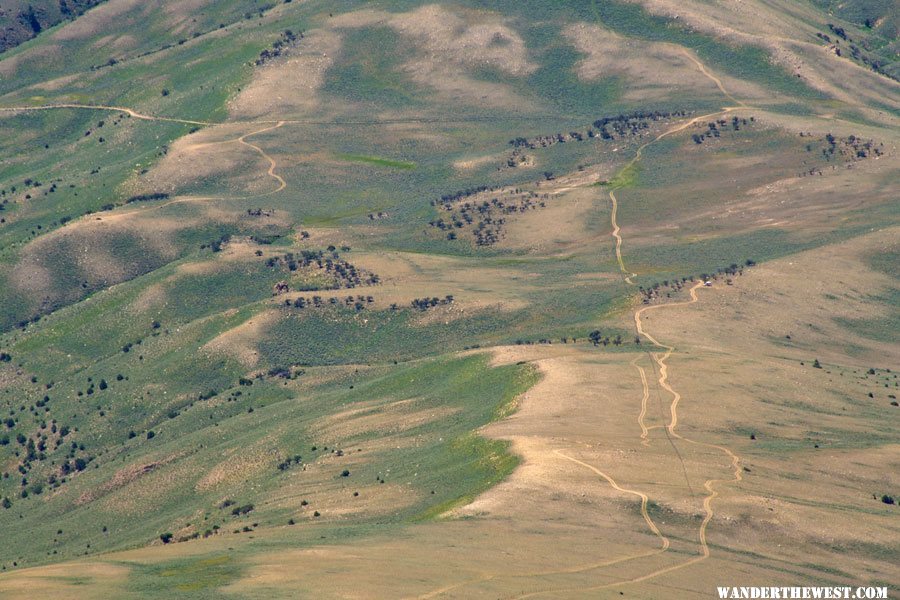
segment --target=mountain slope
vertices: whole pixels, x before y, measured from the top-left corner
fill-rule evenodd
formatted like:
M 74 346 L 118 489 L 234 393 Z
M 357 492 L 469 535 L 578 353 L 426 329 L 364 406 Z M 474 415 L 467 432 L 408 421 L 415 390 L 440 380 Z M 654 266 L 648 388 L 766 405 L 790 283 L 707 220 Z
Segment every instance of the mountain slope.
M 620 589 L 653 596 L 674 588 L 700 597 L 726 572 L 734 581 L 782 580 L 789 585 L 897 585 L 889 563 L 896 482 L 884 466 L 896 461 L 896 315 L 897 147 L 900 98 L 886 20 L 870 28 L 848 8 L 785 1 L 712 6 L 696 2 L 349 2 L 144 2 L 111 0 L 0 55 L 0 503 L 0 592 L 16 598 L 38 584 L 47 594 L 190 597 L 348 596 L 366 588 L 374 597 L 573 596 Z

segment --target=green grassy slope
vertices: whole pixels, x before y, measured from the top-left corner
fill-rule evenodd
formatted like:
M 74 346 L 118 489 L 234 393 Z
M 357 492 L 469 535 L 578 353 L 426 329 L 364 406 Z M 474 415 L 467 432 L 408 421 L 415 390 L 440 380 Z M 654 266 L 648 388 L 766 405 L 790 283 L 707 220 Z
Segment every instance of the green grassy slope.
M 609 190 L 617 187 L 620 223 L 630 229 L 625 253 L 640 285 L 782 256 L 899 220 L 888 175 L 874 178 L 864 204 L 824 235 L 811 237 L 790 223 L 774 226 L 709 218 L 727 202 L 748 197 L 755 188 L 814 169 L 868 168 L 862 159 L 834 160 L 779 126 L 779 120 L 835 112 L 835 102 L 774 64 L 762 48 L 733 45 L 620 2 L 460 2 L 450 7 L 475 22 L 482 11 L 498 11 L 521 40 L 531 70 L 522 74 L 460 59 L 451 72 L 415 78 L 423 42 L 387 25 L 333 26 L 333 3 L 229 0 L 165 11 L 150 3 L 124 12 L 114 0 L 0 55 L 0 108 L 68 104 L 116 106 L 205 124 L 142 120 L 117 110 L 65 109 L 0 113 L 0 496 L 0 567 L 11 569 L 151 543 L 167 532 L 176 540 L 209 535 L 249 536 L 252 530 L 297 524 L 299 544 L 317 544 L 317 535 L 361 535 L 435 516 L 497 482 L 516 465 L 504 446 L 473 434 L 537 380 L 528 366 L 491 367 L 486 355 L 452 354 L 472 348 L 586 337 L 596 326 L 634 346 L 616 319 L 634 298 L 622 283 L 609 236 Z M 600 23 L 636 45 L 663 41 L 694 52 L 711 70 L 772 93 L 740 116 L 760 116 L 760 123 L 699 144 L 690 141 L 694 128 L 646 147 L 643 163 L 622 170 L 637 149 L 676 122 L 718 110 L 730 101 L 713 86 L 637 99 L 638 84 L 618 71 L 587 82 L 576 74 L 582 56 L 561 32 L 577 22 Z M 236 152 L 220 174 L 193 177 L 192 143 L 232 118 L 229 103 L 276 64 L 255 66 L 255 60 L 288 30 L 331 33 L 341 41 L 315 90 L 286 91 L 320 98 L 314 109 L 264 118 L 285 124 L 250 138 L 288 185 L 277 193 L 264 156 L 237 138 L 264 123 L 241 123 L 221 135 L 221 152 Z M 570 224 L 533 227 L 492 246 L 474 245 L 470 229 L 453 239 L 428 224 L 447 215 L 438 205 L 442 196 L 483 187 L 535 191 L 549 190 L 546 204 L 569 202 L 580 211 Z M 680 116 L 612 140 L 596 136 L 527 150 L 532 163 L 509 168 L 510 140 L 598 130 L 595 119 L 656 111 L 683 111 Z M 183 592 L 206 593 L 235 575 L 226 561 L 143 567 L 134 584 L 143 593 L 163 574 Z M 307 251 L 360 266 L 380 255 L 379 283 L 334 291 L 333 276 L 313 266 L 298 273 L 270 259 Z M 434 82 L 452 76 L 505 94 L 509 105 L 455 97 Z M 146 186 L 179 143 L 188 148 L 165 192 Z M 466 313 L 414 310 L 410 301 L 453 294 Z M 572 184 L 585 194 L 574 201 L 553 182 L 597 168 L 599 185 Z M 352 303 L 301 309 L 293 302 L 302 297 L 354 295 Z M 876 129 L 838 117 L 832 123 L 841 136 Z M 527 210 L 495 214 L 509 231 L 527 221 Z M 400 14 L 424 4 L 397 0 L 386 8 Z M 280 281 L 291 282 L 292 295 L 272 297 Z M 109 30 L 116 39 L 98 49 L 97 38 Z M 304 57 L 304 37 L 287 58 Z M 818 122 L 815 143 L 832 130 Z M 880 321 L 854 323 L 861 329 L 884 327 Z M 347 2 L 342 13 L 369 5 Z M 813 191 L 797 205 L 814 205 Z
M 47 450 L 36 449 L 24 494 L 14 494 L 9 512 L 22 518 L 3 520 L 3 566 L 24 565 L 151 542 L 167 531 L 182 537 L 209 532 L 224 535 L 252 524 L 252 528 L 287 525 L 288 520 L 311 521 L 316 509 L 337 528 L 358 523 L 367 516 L 339 516 L 355 502 L 364 505 L 386 485 L 404 485 L 406 495 L 382 521 L 401 523 L 438 504 L 477 492 L 506 474 L 514 463 L 501 444 L 479 441 L 468 433 L 532 383 L 534 376 L 526 367 L 487 368 L 485 357 L 430 360 L 345 374 L 325 383 L 315 383 L 318 371 L 312 370 L 290 381 L 274 378 L 253 379 L 251 385 L 239 385 L 233 365 L 191 358 L 185 349 L 173 349 L 160 358 L 147 342 L 140 351 L 166 373 L 175 386 L 154 387 L 131 359 L 112 357 L 71 377 L 57 377 L 51 390 L 45 390 L 43 376 L 32 386 L 37 399 L 46 391 L 51 400 L 36 400 L 36 410 L 14 411 L 16 424 L 5 436 L 29 431 L 47 436 Z M 315 426 L 334 413 L 363 405 L 367 415 L 395 402 L 411 403 L 416 411 L 441 410 L 452 416 L 399 430 L 389 422 L 379 429 L 326 433 Z M 281 495 L 298 487 L 307 489 L 308 506 L 288 506 Z M 336 499 L 319 500 L 322 485 L 343 489 Z M 243 460 L 252 461 L 254 470 L 230 478 L 227 469 L 242 470 Z M 204 476 L 224 468 L 221 480 L 208 483 Z M 233 506 L 255 505 L 247 514 L 233 515 Z M 58 464 L 71 463 L 71 473 L 59 476 Z M 12 446 L 23 455 L 30 450 L 13 439 Z M 46 474 L 57 474 L 54 483 L 46 483 Z M 55 461 L 38 458 L 45 453 L 56 456 Z M 233 382 L 221 377 L 231 371 Z M 380 444 L 388 439 L 396 449 Z

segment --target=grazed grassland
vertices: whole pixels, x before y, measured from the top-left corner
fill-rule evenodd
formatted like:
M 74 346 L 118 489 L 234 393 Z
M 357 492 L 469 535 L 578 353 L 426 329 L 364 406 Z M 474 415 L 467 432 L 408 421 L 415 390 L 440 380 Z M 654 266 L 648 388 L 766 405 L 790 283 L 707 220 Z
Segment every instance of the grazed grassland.
M 0 595 L 74 597 L 575 597 L 617 595 L 708 597 L 715 585 L 896 585 L 897 460 L 897 114 L 900 86 L 865 60 L 886 54 L 880 37 L 890 27 L 787 2 L 708 7 L 651 2 L 356 3 L 243 1 L 137 4 L 113 0 L 0 55 Z M 868 48 L 847 57 L 821 45 L 829 22 Z

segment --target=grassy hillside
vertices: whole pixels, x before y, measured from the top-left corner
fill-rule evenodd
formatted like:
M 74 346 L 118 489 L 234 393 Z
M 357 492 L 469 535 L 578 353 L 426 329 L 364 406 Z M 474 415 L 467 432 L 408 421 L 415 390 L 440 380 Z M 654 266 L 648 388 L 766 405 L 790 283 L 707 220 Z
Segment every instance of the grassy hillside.
M 33 386 L 39 396 L 45 391 L 50 400 L 34 400 L 34 412 L 13 410 L 15 425 L 3 435 L 29 464 L 23 493 L 13 494 L 9 513 L 22 518 L 7 521 L 5 566 L 32 564 L 54 557 L 61 558 L 154 542 L 167 532 L 182 540 L 285 525 L 291 520 L 302 524 L 320 519 L 340 528 L 377 518 L 380 523 L 403 522 L 434 506 L 476 493 L 508 473 L 515 461 L 501 444 L 476 439 L 468 432 L 490 419 L 534 380 L 527 368 L 488 368 L 484 357 L 430 360 L 395 366 L 345 370 L 332 374 L 309 368 L 286 379 L 275 376 L 229 381 L 221 377 L 235 366 L 226 362 L 191 361 L 176 348 L 157 358 L 146 342 L 146 360 L 153 360 L 176 386 L 160 388 L 158 378 L 148 382 L 131 361 L 111 357 L 98 365 L 102 372 L 57 379 L 48 391 L 40 376 Z M 15 441 L 21 431 L 40 438 L 37 447 Z M 383 500 L 390 500 L 391 508 L 370 513 Z
M 802 516 L 771 525 L 773 539 L 796 534 L 808 550 L 825 544 L 803 499 L 778 485 L 739 489 L 743 472 L 721 448 L 735 447 L 782 478 L 817 485 L 807 442 L 872 453 L 839 459 L 862 464 L 859 486 L 874 484 L 870 466 L 890 454 L 896 431 L 890 423 L 893 378 L 897 254 L 882 242 L 897 225 L 897 119 L 900 101 L 887 7 L 780 2 L 711 8 L 617 1 L 421 3 L 206 1 L 188 3 L 109 0 L 73 19 L 37 2 L 30 4 L 41 25 L 0 55 L 0 532 L 0 595 L 21 593 L 30 567 L 59 568 L 62 587 L 83 585 L 74 596 L 259 597 L 294 590 L 341 597 L 370 584 L 378 597 L 455 591 L 491 596 L 533 592 L 557 596 L 606 589 L 591 578 L 614 556 L 582 566 L 549 565 L 562 547 L 581 548 L 626 532 L 666 554 L 631 552 L 622 572 L 629 586 L 668 573 L 668 557 L 718 556 L 698 569 L 737 568 L 767 540 L 765 531 L 706 540 L 706 527 L 755 527 L 769 494 Z M 800 570 L 784 555 L 766 557 L 764 575 L 791 568 L 802 581 L 858 581 L 861 572 L 884 576 L 881 541 L 847 550 L 853 562 L 840 577 L 832 547 Z M 450 553 L 469 583 L 445 581 L 453 568 L 423 567 L 418 581 L 373 582 L 339 559 L 356 545 L 385 572 L 398 572 L 422 550 Z M 714 282 L 712 311 L 678 329 L 661 308 L 693 301 L 700 281 Z M 756 377 L 820 358 L 830 378 L 806 383 L 833 404 L 816 406 L 791 370 L 770 384 Z M 872 528 L 886 515 L 840 487 L 840 502 Z M 858 378 L 877 406 L 848 401 L 852 421 L 836 421 Z M 683 438 L 676 427 L 679 385 L 691 390 Z M 772 322 L 761 297 L 788 316 L 795 305 L 820 311 Z M 485 557 L 526 551 L 506 575 Z M 291 581 L 292 572 L 318 552 L 309 582 Z M 508 549 L 493 547 L 503 522 L 516 524 Z M 345 568 L 345 587 L 327 588 L 328 570 Z M 24 4 L 0 15 L 21 25 Z M 520 586 L 518 568 L 540 578 Z M 711 387 L 688 378 L 693 367 Z M 748 445 L 763 428 L 772 436 Z

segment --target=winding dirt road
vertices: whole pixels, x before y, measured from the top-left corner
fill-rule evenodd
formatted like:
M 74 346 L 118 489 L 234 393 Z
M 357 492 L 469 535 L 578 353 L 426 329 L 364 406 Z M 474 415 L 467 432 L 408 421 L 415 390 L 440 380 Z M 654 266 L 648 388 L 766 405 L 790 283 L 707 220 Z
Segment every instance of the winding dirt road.
M 705 65 L 690 52 L 685 48 L 679 45 L 679 47 L 684 55 L 697 66 L 698 70 L 705 76 L 714 82 L 723 95 L 733 102 L 742 106 L 746 106 L 743 102 L 737 99 L 730 93 L 727 90 L 720 79 L 706 69 Z
M 698 122 L 743 108 L 743 106 L 724 107 L 719 111 L 699 116 L 663 132 L 655 138 L 638 147 L 634 157 L 620 171 L 625 171 L 642 159 L 642 153 L 645 148 L 666 137 L 684 130 Z M 623 186 L 610 188 L 609 195 L 611 203 L 611 217 L 612 235 L 616 240 L 615 250 L 616 258 L 621 272 L 625 275 L 624 280 L 628 285 L 635 285 L 633 278 L 638 274 L 628 270 L 624 263 L 622 251 L 623 240 L 617 220 L 618 206 L 618 201 L 615 195 L 615 191 Z
M 631 285 L 635 285 L 631 278 L 638 273 L 630 272 L 626 269 L 624 262 L 621 249 L 622 245 L 622 238 L 620 234 L 620 229 L 617 223 L 617 216 L 618 204 L 617 199 L 614 193 L 614 188 L 608 193 L 612 203 L 611 214 L 612 234 L 616 241 L 615 246 L 615 253 L 618 264 L 621 271 L 625 276 L 624 280 Z
M 556 588 L 533 591 L 515 596 L 519 600 L 539 596 L 554 596 L 564 593 L 581 593 L 640 583 L 690 566 L 709 558 L 710 551 L 707 541 L 707 529 L 714 515 L 713 502 L 720 494 L 717 485 L 725 483 L 736 483 L 742 481 L 740 458 L 724 446 L 691 439 L 676 432 L 678 421 L 678 405 L 682 397 L 668 382 L 668 360 L 676 350 L 673 346 L 665 345 L 644 330 L 641 318 L 647 311 L 693 304 L 698 301 L 697 290 L 702 284 L 691 287 L 689 301 L 645 307 L 634 313 L 636 332 L 663 352 L 647 352 L 659 369 L 658 386 L 672 396 L 667 424 L 648 427 L 645 422 L 650 394 L 649 384 L 646 372 L 635 359 L 630 363 L 638 370 L 642 385 L 642 396 L 637 421 L 640 431 L 640 444 L 647 448 L 650 444 L 650 432 L 655 429 L 663 429 L 675 455 L 681 463 L 688 490 L 694 495 L 683 459 L 675 441 L 716 449 L 729 456 L 734 475 L 731 479 L 707 479 L 703 485 L 707 493 L 702 502 L 704 516 L 698 531 L 699 555 L 685 561 L 630 578 L 587 587 Z M 640 498 L 642 517 L 649 528 L 660 541 L 660 548 L 586 566 L 517 575 L 486 574 L 478 578 L 447 585 L 417 597 L 422 600 L 433 598 L 469 585 L 506 578 L 519 579 L 566 573 L 581 573 L 607 566 L 663 553 L 669 550 L 670 542 L 653 520 L 648 511 L 649 496 L 641 491 L 624 487 L 598 468 L 557 449 L 554 454 L 589 470 L 604 479 L 614 490 Z M 720 80 L 685 49 L 687 57 L 697 65 L 702 74 L 711 79 L 723 94 L 738 106 L 724 107 L 719 111 L 699 116 L 666 130 L 653 139 L 638 147 L 634 156 L 619 172 L 625 171 L 641 160 L 643 150 L 650 145 L 686 129 L 700 121 L 748 107 L 728 92 Z M 620 186 L 610 189 L 612 235 L 615 239 L 615 253 L 617 262 L 627 284 L 635 285 L 633 278 L 638 274 L 627 270 L 622 253 L 623 240 L 617 220 L 618 202 L 615 192 Z
M 276 173 L 277 164 L 275 160 L 259 146 L 246 141 L 248 137 L 281 127 L 286 123 L 280 120 L 275 125 L 247 133 L 237 138 L 206 143 L 200 146 L 217 145 L 231 143 L 239 143 L 251 148 L 270 163 L 266 174 L 278 182 L 278 187 L 273 190 L 259 194 L 244 196 L 227 197 L 223 196 L 182 196 L 149 206 L 122 211 L 118 211 L 105 215 L 93 215 L 101 221 L 113 221 L 138 214 L 143 214 L 177 204 L 211 202 L 229 200 L 247 200 L 270 195 L 284 190 L 287 186 L 286 180 Z
M 649 311 L 688 305 L 698 302 L 697 290 L 704 286 L 703 282 L 698 282 L 689 290 L 690 300 L 681 302 L 649 306 L 643 308 L 635 312 L 634 319 L 638 334 L 646 338 L 656 346 L 663 349 L 663 353 L 650 353 L 659 368 L 659 386 L 672 395 L 672 401 L 670 407 L 670 420 L 666 428 L 669 434 L 678 439 L 688 443 L 718 450 L 724 453 L 730 459 L 733 470 L 733 478 L 729 480 L 710 479 L 705 482 L 704 486 L 708 493 L 704 500 L 705 516 L 700 526 L 699 533 L 701 551 L 704 558 L 709 557 L 709 550 L 706 540 L 706 529 L 713 516 L 712 502 L 719 494 L 714 485 L 720 483 L 739 483 L 742 479 L 742 470 L 740 457 L 724 446 L 699 441 L 688 438 L 677 433 L 678 415 L 677 409 L 682 397 L 668 382 L 668 366 L 666 361 L 673 353 L 675 348 L 660 342 L 643 328 L 642 316 Z
M 661 545 L 660 552 L 667 550 L 670 545 L 669 539 L 662 534 L 659 529 L 650 516 L 647 510 L 649 499 L 648 495 L 639 491 L 621 487 L 613 478 L 593 466 L 589 464 L 569 456 L 556 449 L 554 453 L 566 459 L 589 469 L 604 479 L 617 491 L 640 497 L 641 503 L 640 511 L 642 516 L 650 529 L 660 539 Z
M 655 570 L 634 578 L 590 587 L 566 588 L 540 591 L 516 596 L 520 599 L 551 594 L 594 591 L 642 582 L 690 566 L 706 559 L 711 555 L 707 540 L 707 529 L 714 515 L 713 502 L 720 495 L 717 485 L 725 483 L 739 483 L 742 479 L 740 458 L 725 446 L 699 441 L 683 436 L 676 431 L 678 420 L 678 406 L 683 397 L 668 382 L 668 360 L 675 351 L 674 346 L 664 344 L 643 329 L 642 316 L 649 311 L 688 305 L 698 302 L 697 290 L 704 285 L 700 281 L 689 290 L 690 296 L 688 301 L 649 306 L 637 310 L 634 315 L 635 327 L 638 335 L 645 338 L 664 352 L 647 352 L 658 367 L 658 386 L 672 396 L 669 412 L 669 421 L 665 426 L 665 431 L 674 451 L 681 462 L 689 489 L 690 485 L 681 455 L 672 438 L 694 445 L 715 449 L 723 453 L 730 459 L 734 477 L 730 479 L 707 479 L 703 485 L 707 493 L 703 501 L 704 517 L 698 530 L 699 556 L 678 564 Z M 685 49 L 681 50 L 696 65 L 701 73 L 712 80 L 723 94 L 738 106 L 724 107 L 719 111 L 699 116 L 667 130 L 638 148 L 633 158 L 623 167 L 621 172 L 630 168 L 642 159 L 642 153 L 645 148 L 666 137 L 682 131 L 701 121 L 748 106 L 730 94 L 725 88 L 720 79 L 707 70 L 704 65 Z M 664 541 L 662 546 L 656 553 L 665 552 L 669 546 L 668 540 L 659 530 L 646 511 L 648 496 L 642 492 L 623 488 L 610 477 L 595 467 L 556 450 L 556 454 L 590 470 L 604 479 L 616 490 L 639 496 L 641 500 L 641 513 L 651 530 Z M 617 221 L 618 201 L 614 193 L 619 187 L 610 189 L 612 235 L 615 239 L 615 255 L 626 284 L 635 285 L 633 278 L 638 274 L 628 270 L 625 265 L 622 252 L 623 238 Z M 659 426 L 648 427 L 645 423 L 649 398 L 649 386 L 645 370 L 634 360 L 630 363 L 638 370 L 642 384 L 641 408 L 637 420 L 641 431 L 640 438 L 642 446 L 649 446 L 649 432 Z M 622 559 L 629 560 L 637 557 L 629 556 Z
M 278 121 L 275 125 L 246 134 L 237 139 L 238 142 L 255 150 L 265 159 L 270 163 L 267 174 L 278 181 L 279 185 L 276 189 L 263 195 L 273 194 L 281 191 L 287 187 L 287 183 L 282 177 L 275 173 L 277 162 L 260 147 L 256 145 L 246 141 L 248 137 L 262 133 L 282 127 L 286 121 Z
M 5 107 L 0 107 L 0 111 L 9 112 L 34 111 L 39 111 L 59 109 L 75 109 L 94 110 L 122 112 L 127 114 L 134 118 L 141 120 L 154 121 L 171 122 L 195 125 L 214 125 L 215 123 L 210 122 L 149 115 L 141 113 L 126 107 L 102 105 L 70 104 L 51 104 L 53 105 L 35 106 Z
M 669 409 L 669 421 L 665 426 L 667 434 L 686 443 L 714 449 L 724 453 L 730 460 L 734 476 L 730 479 L 709 478 L 705 481 L 704 488 L 707 493 L 703 500 L 704 517 L 698 530 L 699 555 L 686 561 L 655 570 L 633 578 L 601 584 L 596 586 L 535 591 L 515 597 L 520 599 L 565 593 L 595 591 L 643 582 L 701 562 L 711 556 L 707 538 L 707 529 L 714 515 L 713 501 L 720 495 L 717 485 L 729 483 L 739 483 L 742 479 L 741 458 L 724 446 L 692 439 L 682 435 L 676 431 L 678 423 L 678 406 L 683 397 L 668 382 L 668 360 L 675 351 L 675 347 L 664 344 L 644 329 L 642 319 L 647 312 L 694 304 L 700 300 L 696 292 L 704 283 L 698 283 L 689 290 L 690 300 L 644 307 L 635 312 L 634 321 L 638 333 L 663 352 L 648 352 L 659 369 L 658 385 L 673 397 Z M 659 529 L 647 512 L 648 494 L 623 487 L 609 476 L 592 465 L 556 450 L 556 454 L 588 469 L 604 479 L 616 490 L 641 497 L 641 515 L 650 528 L 662 540 L 662 546 L 655 552 L 623 557 L 619 562 L 664 552 L 669 548 L 669 541 Z M 641 376 L 642 386 L 642 397 L 638 423 L 641 430 L 640 437 L 642 445 L 649 446 L 649 432 L 652 428 L 644 424 L 649 396 L 649 386 L 645 372 L 634 359 L 631 364 L 637 368 Z

